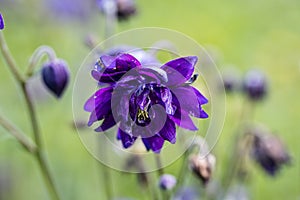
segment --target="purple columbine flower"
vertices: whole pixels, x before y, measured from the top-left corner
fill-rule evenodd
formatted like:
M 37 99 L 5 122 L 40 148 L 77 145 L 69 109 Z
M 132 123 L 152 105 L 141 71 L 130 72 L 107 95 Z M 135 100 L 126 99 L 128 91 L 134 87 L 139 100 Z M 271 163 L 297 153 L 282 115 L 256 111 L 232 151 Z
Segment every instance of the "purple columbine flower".
M 102 132 L 107 130 L 118 124 L 117 139 L 121 141 L 124 148 L 130 148 L 138 137 L 141 137 L 146 149 L 154 152 L 159 153 L 163 146 L 165 140 L 175 144 L 176 140 L 176 125 L 189 130 L 195 131 L 197 128 L 194 124 L 190 116 L 201 118 L 208 118 L 207 113 L 202 109 L 202 105 L 209 102 L 197 89 L 190 85 L 195 80 L 194 71 L 194 67 L 197 61 L 197 57 L 193 56 L 183 57 L 172 60 L 161 66 L 143 64 L 132 55 L 123 53 L 116 56 L 110 56 L 104 55 L 98 60 L 92 73 L 93 78 L 97 80 L 101 88 L 93 95 L 89 98 L 85 104 L 84 109 L 90 113 L 89 126 L 98 121 L 102 121 L 101 125 L 94 130 L 98 132 Z
M 0 30 L 3 30 L 4 28 L 4 20 L 1 13 L 0 14 Z
M 49 62 L 44 65 L 42 69 L 42 75 L 43 81 L 46 87 L 58 98 L 62 95 L 68 83 L 69 79 L 69 73 L 68 69 L 67 64 L 64 60 L 59 59 L 55 59 L 55 60 Z

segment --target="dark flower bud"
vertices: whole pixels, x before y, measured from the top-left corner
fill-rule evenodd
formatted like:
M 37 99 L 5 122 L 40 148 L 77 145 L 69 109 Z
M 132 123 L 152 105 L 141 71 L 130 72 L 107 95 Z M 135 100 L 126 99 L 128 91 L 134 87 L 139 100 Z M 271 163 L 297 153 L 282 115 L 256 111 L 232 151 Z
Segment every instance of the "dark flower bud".
M 240 81 L 239 76 L 235 69 L 233 69 L 229 68 L 231 69 L 226 69 L 222 74 L 223 81 L 223 85 L 226 92 L 230 93 L 235 91 L 239 89 L 240 87 Z
M 192 171 L 197 177 L 201 179 L 201 180 L 205 185 L 209 181 L 212 175 L 212 173 L 215 167 L 216 159 L 214 155 L 210 154 L 209 154 L 205 157 L 203 157 L 199 155 L 194 155 L 190 157 L 189 162 L 189 166 Z
M 65 61 L 60 59 L 56 59 L 45 64 L 42 69 L 42 77 L 45 85 L 57 98 L 61 97 L 61 96 L 65 89 L 68 83 L 69 79 L 69 73 L 67 65 Z
M 130 16 L 135 14 L 136 12 L 136 8 L 134 0 L 117 0 L 117 15 L 119 20 L 125 20 L 129 18 Z
M 4 20 L 1 13 L 0 14 L 0 30 L 3 30 L 4 28 Z
M 173 175 L 169 174 L 162 174 L 164 175 L 160 176 L 159 183 L 159 187 L 163 190 L 172 190 L 175 186 L 177 182 L 176 178 Z
M 252 146 L 252 155 L 255 160 L 264 170 L 267 174 L 272 175 L 276 175 L 276 174 L 281 168 L 284 164 L 288 164 L 290 161 L 290 156 L 285 147 L 283 143 L 279 137 L 266 132 L 260 132 L 256 131 L 254 134 L 254 138 Z
M 136 12 L 136 6 L 134 0 L 97 0 L 97 3 L 100 10 L 103 14 L 107 15 L 111 14 L 115 14 L 118 18 L 120 20 L 127 20 L 130 16 L 135 14 Z
M 244 80 L 243 87 L 244 92 L 246 93 L 249 98 L 250 99 L 254 101 L 258 100 L 262 100 L 265 96 L 267 92 L 267 81 L 265 76 L 264 73 L 259 70 L 250 70 L 246 75 Z

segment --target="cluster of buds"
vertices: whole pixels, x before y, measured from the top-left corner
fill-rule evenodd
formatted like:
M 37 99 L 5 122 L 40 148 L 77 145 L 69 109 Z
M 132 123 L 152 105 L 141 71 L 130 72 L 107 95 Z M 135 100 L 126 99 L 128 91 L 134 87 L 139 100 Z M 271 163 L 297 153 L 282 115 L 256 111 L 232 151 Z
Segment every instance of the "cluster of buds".
M 240 91 L 241 89 L 243 93 L 247 96 L 249 100 L 253 101 L 257 101 L 262 100 L 264 99 L 268 91 L 268 88 L 267 79 L 264 73 L 261 71 L 257 69 L 252 69 L 248 71 L 242 81 L 240 79 L 235 69 L 231 68 L 226 70 L 225 70 L 222 75 L 223 81 L 223 86 L 226 92 L 230 93 L 236 91 Z

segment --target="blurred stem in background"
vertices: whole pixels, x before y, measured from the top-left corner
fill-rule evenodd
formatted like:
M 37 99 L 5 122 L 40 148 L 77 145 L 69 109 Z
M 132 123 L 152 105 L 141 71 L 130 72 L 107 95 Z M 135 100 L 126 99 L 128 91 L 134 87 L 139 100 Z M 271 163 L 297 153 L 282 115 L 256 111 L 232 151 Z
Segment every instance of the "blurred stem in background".
M 222 182 L 225 194 L 227 193 L 233 181 L 236 177 L 243 164 L 244 164 L 245 158 L 249 151 L 250 145 L 248 145 L 251 138 L 249 134 L 245 134 L 245 130 L 246 122 L 251 122 L 252 119 L 253 121 L 255 103 L 251 101 L 246 98 L 245 98 L 243 104 L 242 102 L 242 106 L 236 130 L 234 135 L 232 152 L 227 162 L 227 166 L 226 168 L 227 170 L 224 175 L 223 178 Z
M 2 32 L 0 32 L 0 45 L 1 51 L 6 62 L 13 75 L 22 91 L 28 110 L 33 133 L 36 146 L 36 151 L 30 153 L 37 159 L 37 160 L 43 176 L 46 185 L 49 193 L 54 200 L 59 200 L 60 198 L 56 189 L 50 170 L 48 163 L 47 158 L 42 140 L 35 109 L 31 98 L 26 88 L 27 80 L 19 71 L 15 61 L 11 54 L 7 45 L 5 41 L 4 36 Z M 26 136 L 21 135 L 15 131 L 14 126 L 4 126 L 8 130 L 17 138 L 19 138 L 18 140 L 23 146 L 23 143 L 19 140 L 20 138 L 24 139 Z M 30 69 L 35 67 L 33 65 Z

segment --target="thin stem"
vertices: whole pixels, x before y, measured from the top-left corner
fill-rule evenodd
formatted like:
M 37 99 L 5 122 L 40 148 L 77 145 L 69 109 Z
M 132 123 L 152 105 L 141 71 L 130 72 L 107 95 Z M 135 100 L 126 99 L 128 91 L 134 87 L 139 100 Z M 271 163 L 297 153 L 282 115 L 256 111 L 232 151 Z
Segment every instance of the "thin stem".
M 38 147 L 38 151 L 33 155 L 35 155 L 43 175 L 45 182 L 50 193 L 52 197 L 52 199 L 58 200 L 60 199 L 53 180 L 48 163 L 41 138 L 41 136 L 37 120 L 36 114 L 33 103 L 28 92 L 27 91 L 26 87 L 26 83 L 22 83 L 21 85 L 22 90 L 28 109 L 31 123 L 34 135 L 35 143 L 36 143 Z
M 224 177 L 222 182 L 223 182 L 224 191 L 227 192 L 228 189 L 235 177 L 242 161 L 245 153 L 245 151 L 241 150 L 240 146 L 245 136 L 243 128 L 245 128 L 243 126 L 245 123 L 247 117 L 249 118 L 247 119 L 252 119 L 253 115 L 253 110 L 254 110 L 252 102 L 248 102 L 245 98 L 240 115 L 239 121 L 234 140 L 233 152 L 227 164 L 227 168 L 228 170 Z
M 187 169 L 187 163 L 189 155 L 190 150 L 188 148 L 184 153 L 183 155 L 181 167 L 178 175 L 177 184 L 175 190 L 177 190 L 184 182 L 186 176 L 185 176 L 188 170 Z
M 107 39 L 113 35 L 115 31 L 116 20 L 117 6 L 115 1 L 113 0 L 105 0 L 104 6 L 105 18 L 105 39 Z M 107 42 L 104 44 L 106 44 L 105 47 L 107 48 L 111 47 L 112 44 Z
M 31 99 L 29 94 L 26 89 L 26 81 L 22 75 L 21 75 L 11 54 L 5 41 L 3 34 L 0 31 L 0 45 L 2 53 L 3 54 L 8 66 L 20 87 L 25 99 L 29 114 L 32 128 L 34 134 L 34 138 L 37 148 L 34 154 L 33 154 L 36 158 L 40 167 L 43 176 L 48 190 L 53 200 L 58 200 L 60 199 L 57 191 L 54 184 L 47 161 L 40 135 L 40 131 L 38 125 L 36 114 L 33 103 Z
M 27 67 L 26 75 L 29 77 L 31 77 L 34 72 L 34 70 L 39 61 L 40 60 L 41 60 L 44 55 L 47 55 L 49 59 L 50 60 L 54 60 L 56 57 L 55 51 L 50 47 L 48 46 L 39 46 L 32 55 L 30 59 L 28 69 Z
M 110 169 L 106 166 L 104 164 L 100 163 L 101 167 L 102 177 L 104 181 L 103 182 L 103 187 L 104 185 L 107 200 L 112 200 L 113 198 L 112 182 L 111 173 Z
M 31 153 L 35 153 L 37 148 L 35 144 L 33 143 L 29 137 L 28 137 L 23 133 L 16 128 L 15 125 L 10 122 L 6 119 L 4 117 L 0 116 L 0 125 L 5 129 L 21 144 L 27 151 Z
M 5 40 L 4 36 L 2 32 L 0 32 L 0 44 L 1 52 L 3 56 L 11 70 L 13 75 L 18 82 L 20 82 L 20 83 L 25 81 L 24 77 L 22 75 L 19 71 L 17 67 L 16 63 L 12 56 L 6 43 Z
M 160 154 L 155 154 L 156 165 L 157 165 L 158 170 L 157 171 L 159 176 L 162 176 L 164 174 L 164 170 L 162 166 L 162 163 Z

